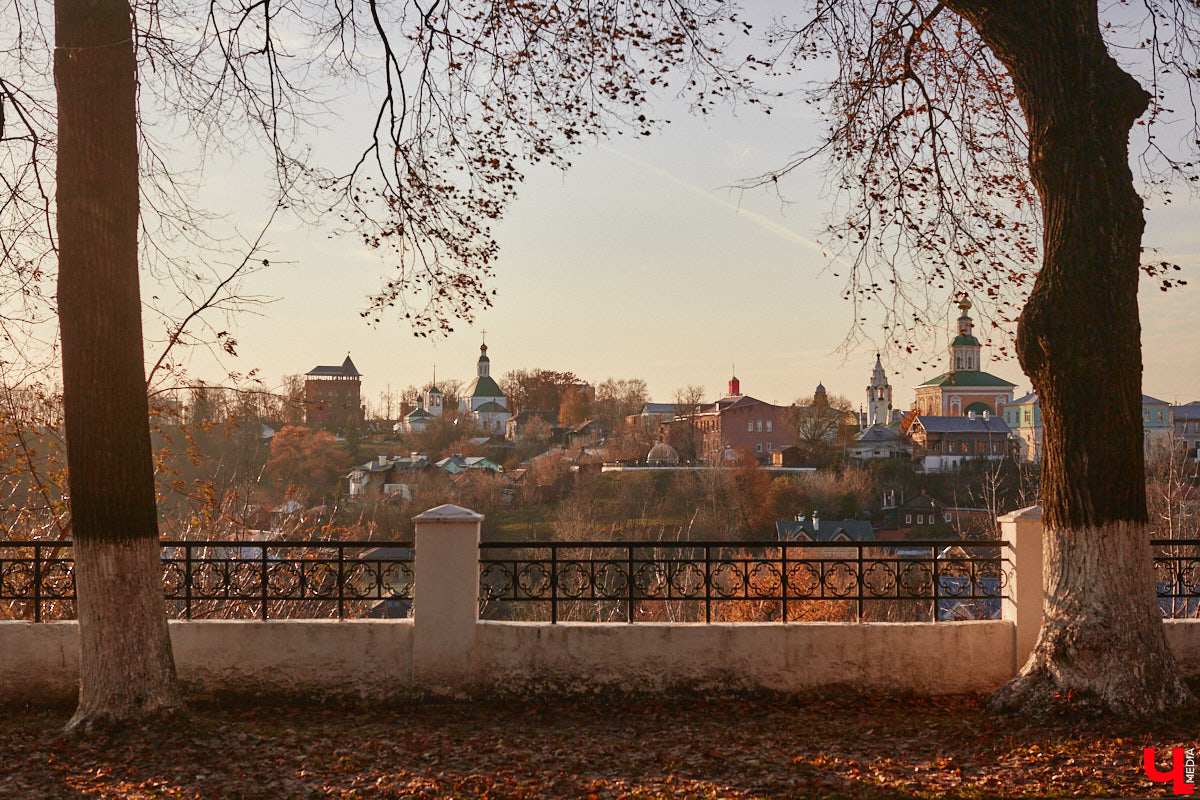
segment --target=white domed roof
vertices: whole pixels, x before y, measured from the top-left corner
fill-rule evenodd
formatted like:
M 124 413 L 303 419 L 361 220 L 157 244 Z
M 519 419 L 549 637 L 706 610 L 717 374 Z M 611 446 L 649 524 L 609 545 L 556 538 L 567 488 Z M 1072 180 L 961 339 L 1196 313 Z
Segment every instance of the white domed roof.
M 672 446 L 665 442 L 659 442 L 652 447 L 646 457 L 646 461 L 652 465 L 658 464 L 677 465 L 680 460 L 678 453 Z

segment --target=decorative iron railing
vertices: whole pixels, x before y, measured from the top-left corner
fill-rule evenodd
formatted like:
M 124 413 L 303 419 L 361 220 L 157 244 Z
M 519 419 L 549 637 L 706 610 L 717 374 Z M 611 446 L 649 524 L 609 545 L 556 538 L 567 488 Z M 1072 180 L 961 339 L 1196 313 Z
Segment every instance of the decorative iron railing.
M 1154 554 L 1154 571 L 1159 604 L 1165 619 L 1200 619 L 1200 539 L 1157 539 L 1151 541 Z
M 737 621 L 862 620 L 904 621 L 995 618 L 1012 575 L 1003 542 L 916 541 L 891 543 L 867 542 L 647 543 L 613 542 L 488 543 L 480 546 L 481 617 L 495 619 L 538 619 L 548 621 Z M 164 593 L 170 615 L 184 619 L 409 617 L 414 579 L 412 544 L 400 542 L 318 542 L 289 540 L 269 542 L 221 541 L 163 541 Z M 0 541 L 0 619 L 57 620 L 74 618 L 74 580 L 70 541 Z M 1200 540 L 1160 539 L 1152 541 L 1158 598 L 1164 617 L 1200 619 Z
M 547 621 L 706 622 L 833 620 L 848 621 L 904 621 L 999 618 L 1001 601 L 1010 577 L 1004 543 L 995 541 L 823 542 L 774 542 L 726 542 L 650 543 L 612 542 L 487 543 L 481 546 L 481 617 L 495 619 L 534 619 Z
M 406 543 L 288 541 L 260 542 L 234 541 L 162 541 L 163 581 L 168 613 L 177 618 L 194 619 L 234 618 L 341 618 L 376 616 L 407 617 L 411 603 L 413 583 L 412 546 Z M 75 591 L 70 542 L 0 541 L 0 619 L 58 620 L 75 618 Z

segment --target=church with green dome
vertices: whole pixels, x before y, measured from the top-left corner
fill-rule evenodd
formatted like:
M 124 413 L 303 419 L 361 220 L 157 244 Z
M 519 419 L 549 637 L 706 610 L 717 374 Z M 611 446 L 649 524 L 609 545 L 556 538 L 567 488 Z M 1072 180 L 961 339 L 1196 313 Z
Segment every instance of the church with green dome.
M 480 356 L 477 363 L 477 376 L 468 386 L 461 397 L 459 408 L 462 414 L 472 419 L 481 431 L 489 435 L 504 435 L 507 421 L 512 415 L 507 408 L 507 399 L 496 382 L 490 375 L 490 359 L 487 352 L 488 348 L 485 341 L 481 346 Z
M 980 342 L 973 334 L 973 322 L 969 314 L 971 303 L 965 296 L 957 303 L 961 313 L 959 318 L 957 335 L 950 344 L 950 370 L 922 383 L 915 387 L 917 414 L 930 416 L 1000 415 L 1005 406 L 1012 402 L 1015 384 L 982 370 L 983 362 Z

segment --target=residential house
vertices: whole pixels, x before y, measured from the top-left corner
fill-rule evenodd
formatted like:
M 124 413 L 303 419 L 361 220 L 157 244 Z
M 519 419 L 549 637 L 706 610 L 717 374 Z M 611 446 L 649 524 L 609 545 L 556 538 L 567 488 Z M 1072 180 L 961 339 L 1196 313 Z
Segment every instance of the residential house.
M 1174 434 L 1177 445 L 1183 447 L 1187 458 L 1196 461 L 1200 461 L 1200 401 L 1193 401 L 1187 404 L 1171 406 L 1171 415 Z
M 628 423 L 647 431 L 656 431 L 661 423 L 669 423 L 675 416 L 676 405 L 672 403 L 660 403 L 646 402 L 639 413 L 625 417 Z
M 821 521 L 817 515 L 808 516 L 799 513 L 793 520 L 780 520 L 776 522 L 776 530 L 779 541 L 825 542 L 829 547 L 806 548 L 797 557 L 809 559 L 853 559 L 858 557 L 859 548 L 846 546 L 838 547 L 837 543 L 860 542 L 876 542 L 874 529 L 870 521 L 850 519 Z
M 1147 453 L 1167 450 L 1172 446 L 1173 428 L 1170 403 L 1142 394 L 1143 429 L 1144 443 Z
M 804 454 L 801 448 L 795 445 L 790 445 L 770 452 L 770 466 L 780 468 L 797 468 L 805 466 Z
M 601 442 L 609 435 L 609 429 L 597 419 L 592 418 L 570 428 L 564 434 L 565 445 L 569 448 L 580 448 L 584 446 Z
M 529 426 L 538 421 L 551 436 L 551 438 L 556 438 L 560 430 L 558 426 L 558 414 L 552 410 L 524 410 L 506 420 L 505 438 L 511 442 L 516 442 L 527 438 Z
M 1004 458 L 1009 452 L 1010 429 L 1003 419 L 986 412 L 978 416 L 972 411 L 965 417 L 916 415 L 911 422 L 908 434 L 914 445 L 914 457 L 922 460 L 922 468 L 928 472 L 936 472 L 957 467 L 965 460 L 976 459 L 998 460 Z
M 431 463 L 425 454 L 415 452 L 405 457 L 380 455 L 370 462 L 355 467 L 347 475 L 350 497 L 362 499 L 399 494 L 411 498 L 411 475 L 417 471 L 431 467 Z
M 1018 457 L 1027 462 L 1040 462 L 1042 446 L 1042 423 L 1039 398 L 1037 392 L 1032 392 L 1014 400 L 1004 408 L 1003 415 L 1006 422 L 1015 435 L 1014 443 Z
M 1040 410 L 1040 400 L 1037 392 L 1031 392 L 1005 407 L 1003 417 L 1013 432 L 1017 455 L 1023 460 L 1029 462 L 1040 462 L 1042 454 L 1043 426 Z M 1143 433 L 1146 452 L 1151 454 L 1155 449 L 1170 447 L 1173 433 L 1178 438 L 1179 426 L 1172 423 L 1173 408 L 1164 401 L 1142 394 Z M 1193 446 L 1200 441 L 1200 426 L 1192 438 Z M 1200 405 L 1195 412 L 1200 421 Z
M 485 469 L 494 472 L 502 471 L 500 466 L 486 457 L 478 456 L 464 456 L 460 454 L 456 454 L 438 461 L 434 465 L 452 474 L 457 474 L 465 470 L 474 469 Z
M 890 503 L 885 499 L 881 523 L 875 531 L 879 540 L 898 541 L 917 539 L 964 538 L 977 537 L 991 526 L 990 513 L 987 509 L 955 506 L 941 501 L 923 490 L 916 496 L 898 503 L 894 502 L 894 492 Z
M 884 458 L 899 458 L 908 459 L 912 457 L 912 446 L 901 436 L 898 429 L 877 423 L 858 433 L 847 447 L 847 456 L 861 461 Z
M 779 541 L 808 541 L 839 542 L 850 541 L 861 542 L 876 541 L 874 530 L 871 521 L 851 519 L 822 521 L 817 515 L 809 516 L 800 513 L 794 520 L 780 520 L 776 522 L 776 530 Z

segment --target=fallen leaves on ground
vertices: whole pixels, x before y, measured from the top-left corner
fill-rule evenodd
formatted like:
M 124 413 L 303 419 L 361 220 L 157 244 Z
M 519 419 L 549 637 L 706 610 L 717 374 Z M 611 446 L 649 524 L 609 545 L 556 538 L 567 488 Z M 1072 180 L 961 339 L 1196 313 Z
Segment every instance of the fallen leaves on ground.
M 1121 797 L 1168 796 L 1170 787 L 1149 782 L 1141 772 L 1142 747 L 1165 748 L 1200 745 L 1200 712 L 1190 712 L 1168 722 L 1138 723 L 1085 720 L 1041 721 L 986 715 L 978 697 L 888 698 L 843 691 L 785 698 L 614 698 L 423 704 L 386 707 L 274 705 L 196 708 L 186 721 L 167 728 L 83 738 L 61 734 L 66 712 L 0 710 L 0 799 L 9 800 L 104 798 L 207 800 L 446 798 L 615 800 L 619 798 L 994 798 L 1045 796 Z

